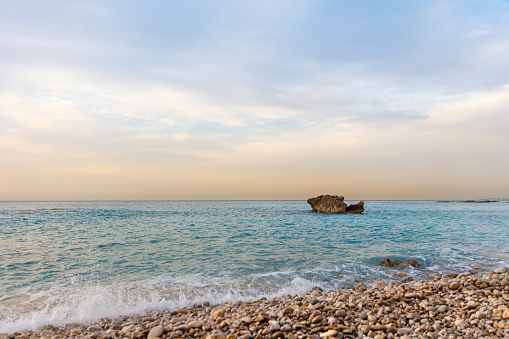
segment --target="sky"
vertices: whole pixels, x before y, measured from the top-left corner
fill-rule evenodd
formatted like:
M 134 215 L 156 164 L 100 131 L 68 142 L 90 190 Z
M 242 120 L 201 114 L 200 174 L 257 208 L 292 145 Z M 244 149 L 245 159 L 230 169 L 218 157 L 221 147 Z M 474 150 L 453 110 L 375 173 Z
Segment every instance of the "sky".
M 78 1 L 21 1 L 0 0 L 0 200 L 304 199 L 321 194 L 337 194 L 349 199 L 469 199 L 509 197 L 509 0 L 362 1 L 321 0 L 257 1 L 157 1 L 103 0 Z

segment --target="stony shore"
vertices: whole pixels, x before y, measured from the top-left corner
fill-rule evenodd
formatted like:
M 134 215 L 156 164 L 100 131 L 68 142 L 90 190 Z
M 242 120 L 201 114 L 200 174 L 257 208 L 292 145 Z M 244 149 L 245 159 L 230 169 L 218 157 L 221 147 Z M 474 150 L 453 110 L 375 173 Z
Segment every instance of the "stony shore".
M 144 316 L 125 317 L 114 319 L 104 319 L 92 325 L 70 324 L 61 328 L 46 326 L 39 331 L 9 334 L 0 334 L 0 338 L 174 338 L 244 339 L 257 338 L 360 338 L 367 337 L 379 339 L 390 338 L 509 338 L 509 269 L 500 267 L 491 272 L 484 272 L 480 269 L 467 272 L 458 275 L 452 274 L 445 276 L 434 274 L 435 279 L 428 281 L 414 281 L 407 277 L 400 281 L 376 282 L 368 286 L 361 284 L 354 288 L 335 291 L 312 290 L 308 293 L 269 300 L 263 298 L 249 302 L 233 302 L 220 305 L 197 305 L 184 309 L 156 311 Z

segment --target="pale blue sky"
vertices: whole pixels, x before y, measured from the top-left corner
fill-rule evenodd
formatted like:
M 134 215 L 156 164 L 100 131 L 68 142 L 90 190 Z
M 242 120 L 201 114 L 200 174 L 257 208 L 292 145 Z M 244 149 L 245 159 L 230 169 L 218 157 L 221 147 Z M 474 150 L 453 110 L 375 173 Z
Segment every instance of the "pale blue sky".
M 509 1 L 68 1 L 0 1 L 0 185 L 0 199 L 303 199 L 321 193 L 341 194 L 354 199 L 410 199 L 477 198 L 509 196 Z

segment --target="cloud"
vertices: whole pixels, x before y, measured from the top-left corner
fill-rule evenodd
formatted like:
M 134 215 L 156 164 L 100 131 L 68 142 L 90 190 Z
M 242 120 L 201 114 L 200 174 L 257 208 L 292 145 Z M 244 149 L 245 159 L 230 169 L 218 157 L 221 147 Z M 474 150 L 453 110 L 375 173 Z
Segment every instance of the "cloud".
M 91 2 L 83 3 L 1 3 L 0 42 L 4 47 L 0 57 L 0 150 L 4 178 L 13 178 L 9 194 L 24 180 L 40 188 L 38 195 L 52 187 L 42 183 L 47 176 L 52 185 L 69 185 L 69 190 L 58 189 L 62 197 L 77 195 L 109 197 L 150 197 L 151 188 L 157 197 L 178 198 L 207 187 L 200 197 L 286 197 L 304 196 L 313 186 L 354 192 L 362 186 L 362 192 L 369 193 L 368 186 L 374 187 L 372 197 L 391 191 L 391 197 L 429 197 L 435 192 L 458 192 L 466 194 L 461 185 L 470 185 L 478 193 L 484 185 L 500 191 L 507 188 L 507 179 L 492 181 L 482 172 L 484 163 L 499 170 L 507 170 L 507 119 L 509 66 L 509 10 L 503 1 L 396 3 L 313 1 L 192 2 Z M 25 192 L 33 192 L 29 185 L 24 186 Z

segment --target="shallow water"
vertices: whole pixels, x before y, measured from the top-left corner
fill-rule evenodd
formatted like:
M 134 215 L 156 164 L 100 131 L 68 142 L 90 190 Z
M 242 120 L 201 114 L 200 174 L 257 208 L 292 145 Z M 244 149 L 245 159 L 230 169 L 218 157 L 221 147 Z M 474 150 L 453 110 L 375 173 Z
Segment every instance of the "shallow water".
M 435 272 L 459 272 L 473 267 L 509 265 L 509 203 L 439 203 L 428 201 L 366 201 L 364 213 L 359 215 L 327 215 L 312 213 L 306 201 L 134 201 L 130 202 L 0 202 L 0 332 L 34 329 L 46 324 L 60 325 L 71 322 L 92 322 L 100 318 L 140 313 L 153 309 L 177 308 L 207 301 L 214 303 L 304 292 L 315 286 L 331 289 L 353 286 L 355 277 L 370 281 L 391 279 L 396 269 L 379 266 L 382 258 L 405 260 L 413 257 L 423 264 L 420 269 L 409 267 L 397 269 L 415 277 L 424 278 Z

